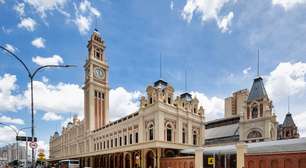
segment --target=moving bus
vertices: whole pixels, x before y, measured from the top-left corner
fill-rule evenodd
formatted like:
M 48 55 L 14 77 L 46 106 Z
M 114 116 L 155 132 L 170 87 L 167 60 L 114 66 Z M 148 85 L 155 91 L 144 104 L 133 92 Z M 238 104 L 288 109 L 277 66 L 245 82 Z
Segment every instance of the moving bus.
M 59 162 L 59 168 L 79 168 L 80 167 L 79 162 L 79 160 L 63 160 Z

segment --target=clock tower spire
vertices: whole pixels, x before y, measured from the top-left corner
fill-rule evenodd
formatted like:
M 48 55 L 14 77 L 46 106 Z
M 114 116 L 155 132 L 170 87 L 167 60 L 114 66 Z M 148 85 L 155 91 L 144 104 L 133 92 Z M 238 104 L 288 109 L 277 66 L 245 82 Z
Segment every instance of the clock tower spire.
M 99 32 L 96 29 L 91 36 L 87 46 L 88 50 L 88 55 L 86 60 L 86 64 L 84 65 L 85 73 L 85 85 L 83 89 L 84 91 L 84 105 L 85 121 L 86 129 L 92 131 L 96 129 L 100 128 L 106 124 L 107 124 L 108 120 L 109 96 L 108 71 L 108 65 L 106 61 L 105 54 L 105 47 L 103 39 L 101 37 Z

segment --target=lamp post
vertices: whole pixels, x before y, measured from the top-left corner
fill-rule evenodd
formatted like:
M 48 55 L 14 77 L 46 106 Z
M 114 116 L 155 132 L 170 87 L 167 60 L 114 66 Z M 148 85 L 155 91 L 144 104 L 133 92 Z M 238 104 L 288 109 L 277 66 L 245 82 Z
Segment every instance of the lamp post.
M 21 59 L 15 54 L 9 50 L 4 47 L 0 45 L 0 48 L 5 51 L 19 61 L 25 69 L 30 80 L 31 92 L 31 131 L 32 141 L 34 141 L 34 109 L 33 92 L 33 80 L 36 74 L 41 70 L 47 68 L 64 68 L 75 67 L 75 65 L 47 65 L 41 66 L 37 68 L 33 71 L 31 71 Z M 34 148 L 32 148 L 32 168 L 34 168 L 35 157 L 34 154 Z
M 26 127 L 18 129 L 11 126 L 7 124 L 3 123 L 0 122 L 0 125 L 6 126 L 14 131 L 16 135 L 16 137 L 19 136 L 20 131 L 24 130 L 25 129 L 29 129 L 32 127 Z M 18 162 L 19 158 L 18 160 L 19 156 L 19 151 L 18 153 L 19 149 L 18 151 L 19 145 L 17 138 L 16 141 L 16 153 L 17 167 L 19 167 L 19 160 Z

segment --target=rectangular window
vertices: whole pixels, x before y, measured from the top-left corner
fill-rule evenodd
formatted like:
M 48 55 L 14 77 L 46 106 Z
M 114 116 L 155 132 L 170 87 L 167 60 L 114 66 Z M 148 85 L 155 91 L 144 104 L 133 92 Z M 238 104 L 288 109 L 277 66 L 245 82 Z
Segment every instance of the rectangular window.
M 184 133 L 183 131 L 182 136 L 182 143 L 186 143 L 185 131 Z
M 115 138 L 115 147 L 117 147 L 117 138 Z
M 153 140 L 154 139 L 153 128 L 149 129 L 149 140 Z
M 122 146 L 122 137 L 120 137 L 119 140 L 119 145 Z
M 172 141 L 172 130 L 171 129 L 167 129 L 167 141 L 170 142 Z
M 103 141 L 103 149 L 105 149 L 105 141 Z
M 193 137 L 193 145 L 197 145 L 197 135 L 194 134 Z
M 129 139 L 129 144 L 132 144 L 132 134 L 130 134 Z
M 107 148 L 109 148 L 109 140 L 107 140 Z
M 113 139 L 111 139 L 111 149 L 113 146 Z
M 136 132 L 135 135 L 135 143 L 138 143 L 138 132 Z
M 124 145 L 127 145 L 127 136 L 125 134 L 124 139 Z

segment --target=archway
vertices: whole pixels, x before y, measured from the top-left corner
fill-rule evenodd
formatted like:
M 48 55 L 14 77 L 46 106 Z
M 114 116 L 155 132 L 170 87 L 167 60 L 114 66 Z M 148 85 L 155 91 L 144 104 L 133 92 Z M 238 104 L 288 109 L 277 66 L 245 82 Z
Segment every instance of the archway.
M 125 168 L 131 168 L 131 159 L 129 154 L 126 154 L 125 159 Z
M 254 130 L 250 132 L 247 136 L 248 139 L 261 138 L 262 136 L 262 135 L 259 131 L 255 130 Z
M 146 157 L 146 168 L 154 168 L 154 155 L 152 151 L 148 151 L 150 152 L 147 152 Z

